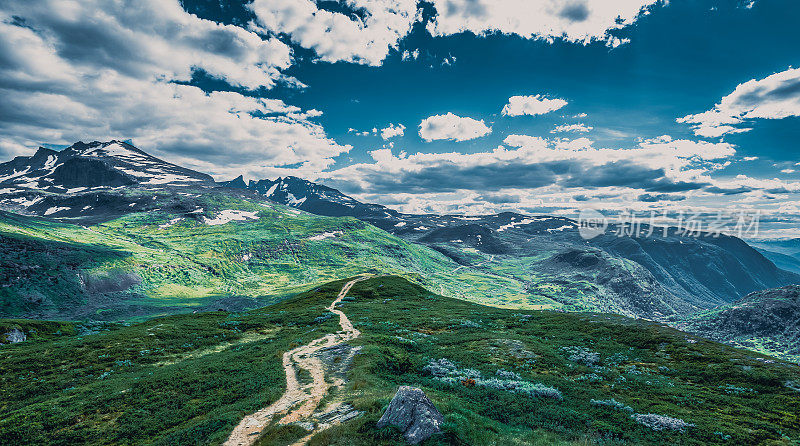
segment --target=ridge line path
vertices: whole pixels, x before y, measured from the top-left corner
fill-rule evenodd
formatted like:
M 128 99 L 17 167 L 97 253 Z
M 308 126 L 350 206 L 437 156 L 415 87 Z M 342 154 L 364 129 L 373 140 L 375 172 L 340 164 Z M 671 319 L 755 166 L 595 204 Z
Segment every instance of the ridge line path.
M 354 328 L 347 316 L 341 310 L 334 308 L 357 282 L 367 279 L 371 276 L 362 276 L 346 283 L 332 303 L 326 309 L 338 315 L 341 329 L 335 333 L 330 333 L 307 344 L 283 353 L 283 366 L 286 378 L 286 391 L 279 399 L 269 406 L 243 418 L 234 429 L 223 446 L 252 446 L 266 426 L 267 427 L 274 417 L 284 415 L 277 423 L 286 424 L 299 421 L 312 415 L 331 386 L 326 380 L 322 362 L 314 355 L 321 350 L 353 340 L 360 335 L 360 331 Z M 312 384 L 302 386 L 297 379 L 297 368 L 308 370 L 312 378 Z M 303 444 L 316 433 L 316 429 L 298 443 Z

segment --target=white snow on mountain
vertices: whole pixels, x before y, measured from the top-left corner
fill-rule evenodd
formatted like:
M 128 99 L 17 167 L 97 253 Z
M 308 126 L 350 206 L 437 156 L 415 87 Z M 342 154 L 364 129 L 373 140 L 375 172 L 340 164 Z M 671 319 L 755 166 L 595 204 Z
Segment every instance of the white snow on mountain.
M 339 235 L 343 234 L 343 232 L 341 231 L 333 231 L 331 232 L 326 232 L 316 235 L 308 237 L 307 240 L 317 241 L 326 239 L 327 238 L 333 238 Z
M 259 217 L 256 212 L 252 212 L 237 210 L 223 210 L 213 218 L 203 217 L 204 223 L 208 225 L 220 225 L 235 221 L 257 220 Z
M 561 232 L 565 230 L 566 229 L 571 229 L 575 227 L 574 225 L 564 225 L 557 228 L 550 228 L 546 230 L 550 233 L 557 232 Z
M 52 207 L 48 209 L 44 212 L 44 216 L 51 215 L 65 210 L 69 210 L 72 208 L 66 207 Z

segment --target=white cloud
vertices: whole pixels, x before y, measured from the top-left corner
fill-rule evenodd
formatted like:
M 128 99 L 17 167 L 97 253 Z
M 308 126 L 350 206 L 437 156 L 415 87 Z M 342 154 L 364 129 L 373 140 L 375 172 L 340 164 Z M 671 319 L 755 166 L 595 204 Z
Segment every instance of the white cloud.
M 779 119 L 795 116 L 800 116 L 800 69 L 790 69 L 785 71 L 773 74 L 760 80 L 753 79 L 737 86 L 732 93 L 724 97 L 711 109 L 701 113 L 688 115 L 677 119 L 678 122 L 692 124 L 697 135 L 708 137 L 719 137 L 729 133 L 739 133 L 751 130 L 750 128 L 740 128 L 735 126 L 751 119 Z
M 174 81 L 189 81 L 196 68 L 233 85 L 248 88 L 270 88 L 278 82 L 291 81 L 280 72 L 292 64 L 290 48 L 275 38 L 264 39 L 242 28 L 204 20 L 185 12 L 177 1 L 145 0 L 133 3 L 101 1 L 47 1 L 6 3 L 0 14 L 0 94 L 0 149 L 10 153 L 28 153 L 41 143 L 70 144 L 78 140 L 133 139 L 134 143 L 165 158 L 227 177 L 239 171 L 263 174 L 273 165 L 304 163 L 308 167 L 323 168 L 331 164 L 333 157 L 350 149 L 328 138 L 321 126 L 310 120 L 321 113 L 316 110 L 302 110 L 278 100 L 247 96 L 232 92 L 207 92 Z
M 381 129 L 380 134 L 381 132 L 381 137 L 385 140 L 398 136 L 403 136 L 404 134 L 405 126 L 402 124 L 398 124 L 396 127 L 394 124 L 390 124 L 388 127 Z
M 547 98 L 541 95 L 535 95 L 531 96 L 513 96 L 509 98 L 509 102 L 503 107 L 502 112 L 503 116 L 539 115 L 548 113 L 559 109 L 567 105 L 567 101 L 558 98 L 552 99 Z
M 448 140 L 463 141 L 481 137 L 491 133 L 491 128 L 485 124 L 483 120 L 478 120 L 467 117 L 461 117 L 449 112 L 444 115 L 434 115 L 424 119 L 419 126 L 419 134 L 425 141 L 440 140 Z
M 318 8 L 316 2 L 309 0 L 255 0 L 248 6 L 255 14 L 257 26 L 269 31 L 289 35 L 293 42 L 305 48 L 313 49 L 322 60 L 330 62 L 343 61 L 379 66 L 391 48 L 396 48 L 399 40 L 409 33 L 412 25 L 418 18 L 416 0 L 351 0 L 343 3 L 354 10 L 362 10 L 366 12 L 363 18 Z
M 432 0 L 438 14 L 428 25 L 429 32 L 434 36 L 455 34 L 466 31 L 479 35 L 495 32 L 518 35 L 525 38 L 539 38 L 551 41 L 561 38 L 573 42 L 588 43 L 592 41 L 605 41 L 608 46 L 615 46 L 625 42 L 610 35 L 608 31 L 624 27 L 634 22 L 643 14 L 647 13 L 646 7 L 657 4 L 657 0 L 565 0 Z
M 664 169 L 666 177 L 679 181 L 707 181 L 706 172 L 722 167 L 714 162 L 732 157 L 735 153 L 735 147 L 727 142 L 713 143 L 704 141 L 674 140 L 667 135 L 642 141 L 636 149 L 592 148 L 592 141 L 586 138 L 571 139 L 547 139 L 539 137 L 523 135 L 509 135 L 503 143 L 511 147 L 517 147 L 520 154 L 524 154 L 524 162 L 531 163 L 551 162 L 562 160 L 576 160 L 599 166 L 612 162 L 624 161 L 652 169 Z
M 577 133 L 585 133 L 590 131 L 594 128 L 581 123 L 575 124 L 569 124 L 559 125 L 549 132 L 551 133 L 574 132 Z

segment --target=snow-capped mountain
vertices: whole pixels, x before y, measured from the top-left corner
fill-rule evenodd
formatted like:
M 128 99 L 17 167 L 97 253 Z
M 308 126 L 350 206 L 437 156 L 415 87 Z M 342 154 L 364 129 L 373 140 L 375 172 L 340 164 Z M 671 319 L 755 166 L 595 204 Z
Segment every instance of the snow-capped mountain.
M 113 140 L 108 142 L 75 143 L 59 152 L 42 147 L 31 157 L 20 156 L 7 163 L 0 164 L 0 187 L 57 192 L 64 192 L 78 188 L 114 187 L 137 184 L 145 186 L 178 185 L 213 183 L 213 179 L 209 175 L 190 170 L 167 162 L 152 156 L 127 143 Z
M 60 151 L 41 148 L 32 156 L 21 156 L 0 165 L 0 209 L 29 214 L 50 217 L 78 217 L 98 214 L 113 215 L 140 209 L 142 198 L 133 198 L 120 190 L 156 190 L 168 187 L 212 187 L 216 185 L 211 176 L 175 165 L 150 155 L 127 143 L 113 140 L 106 142 L 76 143 Z
M 388 219 L 396 219 L 400 217 L 399 213 L 381 205 L 373 204 L 365 204 L 330 187 L 293 176 L 288 176 L 272 180 L 266 179 L 245 183 L 242 177 L 220 184 L 227 187 L 244 188 L 254 191 L 278 203 L 284 204 L 319 215 L 332 216 L 352 216 L 357 218 Z

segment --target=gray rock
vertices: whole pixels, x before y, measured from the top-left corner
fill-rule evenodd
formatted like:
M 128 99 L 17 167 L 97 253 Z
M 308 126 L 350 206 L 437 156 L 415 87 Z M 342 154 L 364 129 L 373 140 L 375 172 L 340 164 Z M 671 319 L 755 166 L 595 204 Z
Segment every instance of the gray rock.
M 377 424 L 378 429 L 389 425 L 397 427 L 403 434 L 405 439 L 411 444 L 417 444 L 427 439 L 436 433 L 441 432 L 440 426 L 444 421 L 442 414 L 437 410 L 421 389 L 408 386 L 401 386 L 391 401 L 385 412 Z
M 26 341 L 27 337 L 25 333 L 17 328 L 13 328 L 13 329 L 5 334 L 6 340 L 10 343 L 16 343 Z

